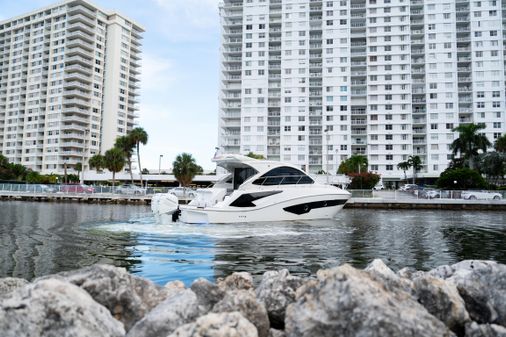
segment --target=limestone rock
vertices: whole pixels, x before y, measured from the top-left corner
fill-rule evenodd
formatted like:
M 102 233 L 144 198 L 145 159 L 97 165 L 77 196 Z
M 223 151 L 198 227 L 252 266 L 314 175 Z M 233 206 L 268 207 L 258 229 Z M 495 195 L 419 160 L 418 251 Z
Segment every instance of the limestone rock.
M 446 337 L 455 335 L 445 325 L 429 313 L 407 293 L 403 291 L 388 292 L 382 283 L 373 279 L 367 272 L 361 271 L 345 264 L 339 267 L 318 274 L 320 282 L 314 283 L 298 293 L 297 301 L 289 305 L 287 309 L 285 322 L 286 326 L 285 330 L 287 337 L 318 337 L 322 336 L 329 337 L 337 336 L 386 337 L 414 336 L 421 337 L 437 336 Z
M 213 307 L 217 303 L 222 299 L 224 295 L 224 291 L 216 285 L 203 278 L 199 278 L 193 282 L 191 286 L 191 290 L 196 294 L 200 307 L 200 311 L 204 314 L 209 312 Z
M 191 323 L 180 327 L 168 337 L 258 337 L 257 331 L 254 325 L 251 323 L 238 312 L 233 312 L 229 313 L 211 313 L 197 319 L 195 323 Z
M 417 277 L 421 276 L 425 274 L 423 271 L 418 271 L 415 269 L 410 267 L 406 267 L 401 269 L 396 273 L 399 277 L 407 279 L 412 280 Z
M 57 336 L 62 337 L 83 337 L 87 336 L 122 337 L 125 333 L 123 324 L 112 317 L 109 311 L 103 306 L 94 301 L 88 293 L 73 284 L 57 279 L 46 279 L 30 284 L 11 293 L 0 302 L 0 329 L 2 337 L 22 337 L 26 336 L 51 337 Z
M 270 325 L 266 307 L 256 299 L 254 293 L 248 290 L 231 290 L 224 294 L 223 299 L 214 306 L 212 311 L 215 313 L 232 312 L 237 311 L 254 325 L 258 332 L 258 337 L 268 337 Z
M 473 323 L 466 325 L 466 330 L 465 337 L 506 337 L 506 328 L 502 326 L 491 324 L 484 324 L 480 325 L 475 322 L 471 322 Z
M 434 277 L 445 279 L 449 277 L 454 273 L 454 269 L 450 266 L 446 265 L 441 265 L 443 266 L 440 266 L 427 272 L 428 275 Z
M 128 333 L 126 337 L 151 337 L 166 336 L 172 333 L 178 327 L 193 321 L 198 317 L 199 313 L 197 297 L 190 289 L 184 289 L 171 293 L 167 299 L 166 299 L 151 311 L 142 319 L 135 324 Z
M 269 337 L 286 337 L 286 336 L 285 332 L 281 330 L 273 329 L 271 328 L 269 331 Z
M 0 279 L 0 297 L 6 296 L 9 293 L 28 284 L 29 283 L 25 279 L 8 277 Z
M 249 273 L 245 272 L 235 272 L 224 279 L 219 279 L 217 284 L 223 291 L 245 289 L 243 290 L 253 289 L 253 281 L 252 277 Z
M 302 277 L 292 276 L 287 269 L 285 269 L 278 271 L 269 271 L 263 274 L 262 280 L 256 290 L 257 299 L 264 304 L 267 310 L 270 320 L 271 326 L 282 329 L 284 328 L 284 323 L 286 308 L 289 304 L 294 302 L 296 297 L 296 291 L 303 283 Z
M 417 299 L 429 312 L 448 326 L 451 330 L 460 335 L 464 332 L 466 323 L 470 320 L 469 315 L 466 310 L 464 301 L 460 296 L 458 291 L 455 285 L 444 280 L 426 275 L 415 279 L 414 281 Z
M 124 324 L 127 331 L 149 311 L 165 299 L 168 294 L 166 290 L 145 279 L 131 275 L 124 268 L 120 268 L 108 265 L 94 265 L 89 267 L 84 268 L 73 271 L 56 274 L 56 277 L 59 277 L 80 287 L 89 293 L 94 299 L 94 300 L 108 308 L 113 316 Z
M 461 296 L 464 300 L 466 304 L 466 308 L 472 320 L 480 323 L 491 323 L 506 326 L 506 265 L 501 264 L 491 261 L 478 261 L 468 260 L 457 263 L 451 266 L 454 273 L 446 280 L 455 284 Z
M 168 289 L 185 289 L 185 286 L 183 282 L 178 280 L 173 281 L 169 282 L 163 286 L 165 287 L 163 288 Z
M 393 291 L 402 290 L 412 294 L 414 293 L 413 284 L 410 279 L 402 278 L 394 272 L 380 259 L 374 259 L 364 270 L 374 279 L 381 282 L 388 290 Z

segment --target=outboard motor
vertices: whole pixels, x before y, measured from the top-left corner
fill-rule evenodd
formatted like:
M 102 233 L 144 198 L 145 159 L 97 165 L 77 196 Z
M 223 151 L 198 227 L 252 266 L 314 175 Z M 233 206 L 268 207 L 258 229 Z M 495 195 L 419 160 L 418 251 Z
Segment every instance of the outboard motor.
M 179 218 L 181 214 L 181 209 L 180 211 L 179 206 L 176 211 L 173 213 L 172 214 L 172 222 L 177 222 L 177 221 Z
M 164 215 L 164 214 L 171 215 L 179 209 L 179 205 L 178 198 L 175 196 L 171 194 L 165 194 L 160 197 L 158 204 L 158 209 L 157 209 L 159 214 Z

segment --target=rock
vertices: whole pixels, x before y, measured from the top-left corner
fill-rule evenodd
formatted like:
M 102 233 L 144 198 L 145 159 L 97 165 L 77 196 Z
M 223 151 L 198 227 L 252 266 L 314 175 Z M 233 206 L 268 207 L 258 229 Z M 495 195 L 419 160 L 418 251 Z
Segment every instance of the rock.
M 281 329 L 284 329 L 284 323 L 286 307 L 295 301 L 296 291 L 303 283 L 302 278 L 290 275 L 288 269 L 284 269 L 279 271 L 269 271 L 263 274 L 262 280 L 256 290 L 257 299 L 264 304 L 269 316 L 271 326 Z
M 506 328 L 502 326 L 491 324 L 484 324 L 480 325 L 475 322 L 472 322 L 466 326 L 466 330 L 465 337 L 506 337 Z
M 286 336 L 285 332 L 281 330 L 273 329 L 271 328 L 269 331 L 269 337 L 284 337 Z
M 299 292 L 296 302 L 289 305 L 286 312 L 285 325 L 285 332 L 288 337 L 296 337 L 301 336 L 310 337 L 357 336 L 366 337 L 435 336 L 446 337 L 455 335 L 445 325 L 429 313 L 407 293 L 403 291 L 388 292 L 382 283 L 376 280 L 368 273 L 354 268 L 346 264 L 341 266 L 318 274 L 319 281 Z
M 185 289 L 185 286 L 183 282 L 178 280 L 176 280 L 174 281 L 168 282 L 168 283 L 164 285 L 165 290 L 166 289 L 171 289 L 169 290 L 176 289 Z
M 257 331 L 254 325 L 251 323 L 238 312 L 233 312 L 229 313 L 211 313 L 197 319 L 195 323 L 191 323 L 180 327 L 168 337 L 258 337 Z
M 28 284 L 29 283 L 25 279 L 8 277 L 0 279 L 0 297 L 6 296 L 9 293 Z
M 225 293 L 225 294 L 222 300 L 215 305 L 212 310 L 215 313 L 232 312 L 237 311 L 239 312 L 256 327 L 259 337 L 268 337 L 270 325 L 266 307 L 256 299 L 254 293 L 248 290 L 232 290 Z
M 74 284 L 80 287 L 89 293 L 94 299 L 94 300 L 108 308 L 113 316 L 124 324 L 127 331 L 149 311 L 165 299 L 169 292 L 150 281 L 142 278 L 131 275 L 125 269 L 107 265 L 95 265 L 88 267 L 73 271 L 56 274 L 56 276 Z
M 68 337 L 80 337 L 91 336 L 116 337 L 124 336 L 125 332 L 122 323 L 113 318 L 109 311 L 103 306 L 95 302 L 89 294 L 80 288 L 70 283 L 56 279 L 46 279 L 30 284 L 11 293 L 0 302 L 0 329 L 2 337 L 19 337 L 30 336 L 51 337 L 55 336 Z
M 454 271 L 452 267 L 447 265 L 443 265 L 431 270 L 428 272 L 426 273 L 430 276 L 445 279 L 449 277 L 453 274 Z
M 197 297 L 190 289 L 183 289 L 173 293 L 166 299 L 151 311 L 142 319 L 135 324 L 128 333 L 126 337 L 151 337 L 166 336 L 172 333 L 178 327 L 193 321 L 198 317 L 199 313 Z
M 402 290 L 412 294 L 414 293 L 413 284 L 410 279 L 402 278 L 394 272 L 380 259 L 374 259 L 364 270 L 371 275 L 373 279 L 381 282 L 389 291 L 393 291 Z
M 401 269 L 396 273 L 399 277 L 407 279 L 412 280 L 417 277 L 424 275 L 425 273 L 421 271 L 417 271 L 416 269 L 410 267 L 406 267 Z
M 204 314 L 208 313 L 213 307 L 217 303 L 222 299 L 224 295 L 224 291 L 216 285 L 207 280 L 208 279 L 200 278 L 193 282 L 191 286 L 191 290 L 196 294 L 199 304 L 201 313 Z
M 249 273 L 245 272 L 235 272 L 224 279 L 219 279 L 217 284 L 223 291 L 245 289 L 243 290 L 253 289 L 253 281 L 252 277 Z
M 438 278 L 432 277 L 427 275 L 414 279 L 415 290 L 418 300 L 429 312 L 448 326 L 453 331 L 459 335 L 463 335 L 465 330 L 465 324 L 470 321 L 469 315 L 466 310 L 464 301 L 460 296 L 458 291 L 455 285 Z
M 491 323 L 506 326 L 506 266 L 492 261 L 478 261 L 468 260 L 457 263 L 451 266 L 453 273 L 446 280 L 455 284 L 461 296 L 465 302 L 467 310 L 472 320 L 480 324 L 487 323 Z

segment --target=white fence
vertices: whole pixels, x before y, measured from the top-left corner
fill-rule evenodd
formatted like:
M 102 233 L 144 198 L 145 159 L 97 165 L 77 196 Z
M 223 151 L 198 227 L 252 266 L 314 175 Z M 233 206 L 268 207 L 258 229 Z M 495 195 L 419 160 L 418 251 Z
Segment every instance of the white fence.
M 165 193 L 174 188 L 170 187 L 150 187 L 146 188 L 122 186 L 97 186 L 73 184 L 63 185 L 52 185 L 30 184 L 0 184 L 0 193 L 38 194 L 86 194 L 90 195 L 95 194 L 104 194 L 131 195 L 142 196 L 151 195 L 157 193 Z M 191 191 L 189 188 L 187 191 Z
M 447 200 L 502 200 L 506 199 L 506 191 L 502 190 L 491 190 L 487 191 L 481 190 L 449 190 L 427 189 L 423 189 L 419 190 L 408 191 L 392 190 L 383 190 L 379 191 L 371 190 L 350 190 L 353 198 L 376 198 L 386 200 L 438 200 L 442 199 Z

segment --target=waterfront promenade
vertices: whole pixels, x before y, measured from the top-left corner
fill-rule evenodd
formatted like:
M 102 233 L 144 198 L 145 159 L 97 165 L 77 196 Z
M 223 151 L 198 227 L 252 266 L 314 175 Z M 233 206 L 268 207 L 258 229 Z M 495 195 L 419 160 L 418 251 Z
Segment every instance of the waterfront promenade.
M 467 200 L 460 198 L 460 191 L 456 191 L 448 194 L 452 197 L 428 199 L 419 197 L 410 193 L 395 191 L 364 191 L 352 191 L 352 198 L 346 203 L 345 208 L 395 209 L 425 209 L 458 210 L 506 210 L 506 200 L 503 198 L 499 200 Z M 121 193 L 111 187 L 107 187 L 102 189 L 97 189 L 92 193 L 77 193 L 56 191 L 46 192 L 39 189 L 26 187 L 28 188 L 14 190 L 10 189 L 0 189 L 0 200 L 36 201 L 41 202 L 65 202 L 117 204 L 141 204 L 150 205 L 152 196 L 157 193 L 167 193 L 169 188 L 147 188 L 143 194 L 129 194 Z M 179 198 L 182 204 L 188 203 L 190 198 Z

